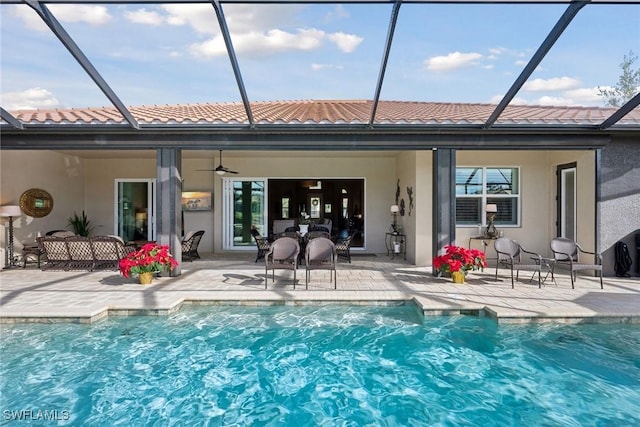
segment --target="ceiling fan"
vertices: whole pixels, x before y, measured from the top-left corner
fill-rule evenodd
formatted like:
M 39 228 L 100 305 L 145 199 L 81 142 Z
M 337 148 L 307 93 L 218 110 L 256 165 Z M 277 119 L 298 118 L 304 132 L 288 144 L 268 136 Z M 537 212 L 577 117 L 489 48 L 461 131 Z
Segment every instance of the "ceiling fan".
M 227 173 L 237 174 L 238 172 L 230 170 L 222 165 L 222 151 L 224 150 L 219 150 L 220 154 L 220 159 L 219 164 L 215 169 L 211 170 L 199 170 L 202 171 L 213 171 L 217 174 L 219 175 L 223 175 Z

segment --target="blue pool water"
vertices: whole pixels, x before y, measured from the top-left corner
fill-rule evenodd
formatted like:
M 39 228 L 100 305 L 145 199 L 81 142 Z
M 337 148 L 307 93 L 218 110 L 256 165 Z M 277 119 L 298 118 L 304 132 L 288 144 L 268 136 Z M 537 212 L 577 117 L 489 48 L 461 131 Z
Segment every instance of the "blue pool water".
M 134 426 L 194 425 L 347 426 L 471 425 L 494 426 L 628 426 L 640 424 L 640 325 L 521 326 L 499 325 L 488 319 L 460 316 L 423 319 L 414 307 L 190 307 L 168 318 L 140 317 L 115 318 L 93 325 L 3 325 L 0 336 L 0 425 L 25 425 L 15 420 L 30 419 L 33 425 Z

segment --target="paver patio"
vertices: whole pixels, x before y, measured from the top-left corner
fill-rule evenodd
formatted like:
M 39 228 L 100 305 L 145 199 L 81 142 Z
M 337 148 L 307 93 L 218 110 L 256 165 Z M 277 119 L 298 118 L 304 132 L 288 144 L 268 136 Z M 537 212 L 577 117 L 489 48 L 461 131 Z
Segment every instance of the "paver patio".
M 450 279 L 433 277 L 429 267 L 416 267 L 398 259 L 392 260 L 385 255 L 369 256 L 354 256 L 352 264 L 338 263 L 338 289 L 334 290 L 327 271 L 312 271 L 308 291 L 304 282 L 304 266 L 297 271 L 298 282 L 294 291 L 291 271 L 277 271 L 275 284 L 269 277 L 267 289 L 264 288 L 265 264 L 253 262 L 255 254 L 248 253 L 228 255 L 205 255 L 203 259 L 183 264 L 181 277 L 157 277 L 151 285 L 139 285 L 134 278 L 126 279 L 116 271 L 41 271 L 34 266 L 1 271 L 0 276 L 0 323 L 29 322 L 94 322 L 111 315 L 169 315 L 186 304 L 229 305 L 233 304 L 254 305 L 284 304 L 293 305 L 316 304 L 394 304 L 412 301 L 427 315 L 473 314 L 493 317 L 499 322 L 595 322 L 640 323 L 640 277 L 626 279 L 605 277 L 602 290 L 597 277 L 580 276 L 573 290 L 566 270 L 556 273 L 556 284 L 548 279 L 540 290 L 536 280 L 529 282 L 530 275 L 524 272 L 512 290 L 508 270 L 501 270 L 498 282 L 494 281 L 494 268 L 471 273 L 465 285 L 454 285 Z

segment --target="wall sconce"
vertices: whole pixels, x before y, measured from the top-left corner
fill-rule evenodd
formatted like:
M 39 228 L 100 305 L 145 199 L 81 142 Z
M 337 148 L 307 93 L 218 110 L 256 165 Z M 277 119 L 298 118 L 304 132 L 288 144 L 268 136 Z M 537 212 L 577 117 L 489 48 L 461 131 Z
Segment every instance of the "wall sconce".
M 497 204 L 486 204 L 485 211 L 487 215 L 487 227 L 485 231 L 485 237 L 494 238 L 498 237 L 498 231 L 494 224 L 495 216 L 498 211 Z
M 397 205 L 392 205 L 390 209 L 390 211 L 393 216 L 393 222 L 392 227 L 393 233 L 398 233 L 397 218 L 397 216 L 400 211 L 400 207 Z
M 7 247 L 8 255 L 8 262 L 5 268 L 9 269 L 10 268 L 16 267 L 16 261 L 14 257 L 14 238 L 13 221 L 13 217 L 21 216 L 22 212 L 20 206 L 13 205 L 0 206 L 0 216 L 9 218 L 9 238 Z

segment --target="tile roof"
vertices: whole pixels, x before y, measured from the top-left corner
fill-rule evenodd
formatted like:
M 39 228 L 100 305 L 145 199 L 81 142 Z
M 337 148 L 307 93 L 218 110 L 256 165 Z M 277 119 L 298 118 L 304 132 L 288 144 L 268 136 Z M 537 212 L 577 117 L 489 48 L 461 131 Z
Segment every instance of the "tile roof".
M 256 124 L 368 124 L 374 102 L 367 100 L 301 100 L 297 101 L 283 101 L 251 102 L 251 110 Z M 486 104 L 380 101 L 377 108 L 375 124 L 456 125 L 479 125 L 485 123 L 497 105 Z M 208 103 L 200 104 L 135 106 L 128 109 L 139 124 L 203 124 L 214 125 L 221 124 L 240 125 L 249 124 L 243 103 Z M 615 112 L 617 108 L 580 107 L 521 106 L 507 106 L 495 124 L 514 125 L 598 125 Z M 97 107 L 99 108 L 47 109 L 11 111 L 12 115 L 25 124 L 39 125 L 44 124 L 121 124 L 126 123 L 115 107 Z M 640 109 L 636 108 L 624 117 L 618 124 L 640 125 Z

